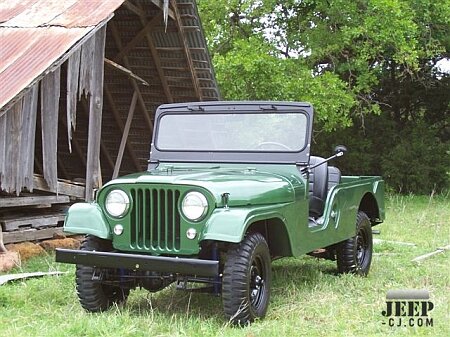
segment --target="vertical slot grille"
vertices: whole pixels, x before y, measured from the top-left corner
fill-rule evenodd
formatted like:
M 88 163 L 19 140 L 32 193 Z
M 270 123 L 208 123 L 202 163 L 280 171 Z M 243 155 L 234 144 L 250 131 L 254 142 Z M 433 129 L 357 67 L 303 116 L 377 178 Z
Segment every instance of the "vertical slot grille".
M 130 239 L 131 247 L 135 249 L 156 251 L 163 252 L 180 250 L 180 217 L 177 206 L 180 198 L 180 191 L 154 188 L 149 188 L 145 189 L 131 189 L 131 194 L 133 202 L 133 206 L 131 212 L 131 228 Z

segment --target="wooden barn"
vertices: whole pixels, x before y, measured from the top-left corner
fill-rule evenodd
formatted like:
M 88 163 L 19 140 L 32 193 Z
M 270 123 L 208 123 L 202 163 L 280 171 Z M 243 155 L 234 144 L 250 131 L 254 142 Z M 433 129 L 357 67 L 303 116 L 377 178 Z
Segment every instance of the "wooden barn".
M 67 206 L 77 200 L 91 200 L 94 189 L 116 176 L 147 169 L 154 115 L 157 105 L 170 102 L 218 100 L 219 93 L 201 25 L 195 0 L 58 0 L 9 0 L 0 2 L 0 249 L 4 250 L 2 243 L 9 243 L 48 238 L 59 232 Z

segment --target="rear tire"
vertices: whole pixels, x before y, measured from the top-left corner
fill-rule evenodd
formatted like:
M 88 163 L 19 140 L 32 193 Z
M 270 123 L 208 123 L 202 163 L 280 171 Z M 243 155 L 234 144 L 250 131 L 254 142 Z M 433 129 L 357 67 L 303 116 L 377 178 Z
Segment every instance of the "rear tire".
M 115 303 L 119 304 L 125 301 L 129 295 L 130 289 L 104 284 L 100 281 L 94 281 L 92 278 L 95 268 L 90 266 L 76 265 L 76 287 L 79 300 L 81 305 L 86 311 L 93 312 L 101 312 L 107 310 Z M 85 240 L 83 241 L 80 249 L 87 251 L 102 251 L 107 252 L 112 250 L 112 245 L 110 241 L 100 239 L 94 236 L 86 236 Z
M 356 234 L 355 236 L 340 243 L 337 249 L 337 265 L 339 273 L 350 273 L 365 276 L 368 274 L 370 268 L 372 257 L 373 244 L 371 223 L 367 215 L 360 210 L 357 215 L 356 224 Z
M 224 309 L 226 315 L 233 324 L 244 326 L 254 321 L 255 319 L 264 317 L 268 307 L 270 296 L 271 274 L 271 259 L 268 246 L 264 237 L 259 233 L 251 233 L 238 245 L 232 248 L 228 251 L 223 273 L 222 294 Z

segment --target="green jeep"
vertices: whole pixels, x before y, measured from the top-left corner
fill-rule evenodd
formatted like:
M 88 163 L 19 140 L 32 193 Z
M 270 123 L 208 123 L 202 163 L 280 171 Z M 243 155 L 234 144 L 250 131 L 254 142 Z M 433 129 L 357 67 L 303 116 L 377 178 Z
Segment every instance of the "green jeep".
M 91 312 L 104 311 L 112 305 L 126 300 L 130 290 L 140 286 L 154 293 L 176 281 L 178 289 L 205 291 L 222 296 L 225 314 L 232 323 L 243 325 L 265 316 L 269 303 L 271 283 L 271 260 L 304 254 L 336 260 L 338 272 L 366 275 L 370 268 L 372 253 L 372 227 L 384 220 L 384 181 L 377 176 L 341 176 L 339 169 L 328 165 L 328 161 L 344 154 L 346 148 L 340 145 L 328 160 L 310 155 L 313 118 L 313 107 L 307 103 L 269 102 L 202 102 L 162 105 L 156 111 L 155 128 L 147 171 L 126 176 L 111 181 L 98 191 L 94 203 L 76 203 L 69 209 L 63 231 L 87 235 L 80 250 L 57 249 L 55 261 L 76 264 L 77 293 L 82 307 Z

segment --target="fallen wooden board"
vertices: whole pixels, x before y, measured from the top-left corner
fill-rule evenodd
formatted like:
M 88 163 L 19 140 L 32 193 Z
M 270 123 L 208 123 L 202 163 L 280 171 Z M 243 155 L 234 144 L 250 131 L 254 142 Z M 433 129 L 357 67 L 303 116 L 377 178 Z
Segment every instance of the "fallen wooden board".
M 46 276 L 53 275 L 61 275 L 69 273 L 67 272 L 61 272 L 57 271 L 55 272 L 38 272 L 28 273 L 12 274 L 4 275 L 0 276 L 0 286 L 8 282 L 16 280 L 25 279 L 29 278 Z
M 408 242 L 394 241 L 378 239 L 373 239 L 373 243 L 376 244 L 384 243 L 400 245 L 411 246 L 416 246 L 416 244 Z
M 3 233 L 3 240 L 4 244 L 16 243 L 20 242 L 29 241 L 34 241 L 53 238 L 55 234 L 69 236 L 72 234 L 63 233 L 63 227 L 52 227 L 54 228 L 36 229 L 28 229 Z
M 434 251 L 417 257 L 413 259 L 412 258 L 412 262 L 419 262 L 435 255 L 438 254 L 445 252 L 446 250 L 450 250 L 450 245 L 446 245 L 448 246 L 438 248 Z
M 36 205 L 42 205 L 69 203 L 70 201 L 69 196 L 63 195 L 58 196 L 43 196 L 21 197 L 12 197 L 0 198 L 0 207 L 16 207 Z

